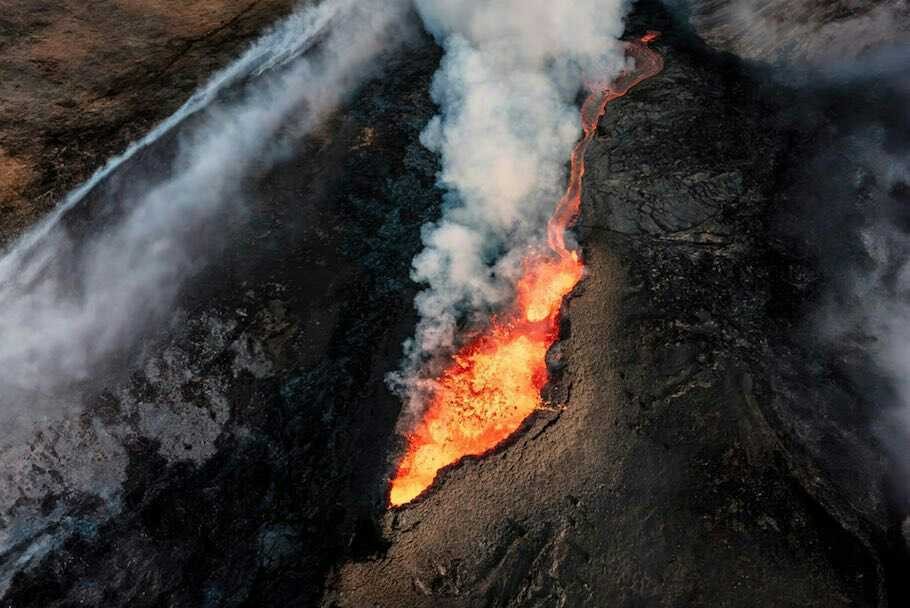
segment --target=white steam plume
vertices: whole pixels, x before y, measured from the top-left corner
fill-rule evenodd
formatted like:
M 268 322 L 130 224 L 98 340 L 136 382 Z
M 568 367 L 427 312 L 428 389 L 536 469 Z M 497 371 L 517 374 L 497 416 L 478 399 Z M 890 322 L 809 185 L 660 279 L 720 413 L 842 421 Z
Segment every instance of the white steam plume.
M 511 297 L 521 260 L 531 247 L 541 244 L 548 219 L 565 186 L 566 165 L 581 130 L 576 98 L 588 78 L 603 81 L 614 77 L 626 63 L 620 38 L 629 2 L 622 0 L 577 0 L 569 3 L 541 0 L 415 0 L 426 27 L 447 51 L 431 92 L 441 111 L 422 133 L 422 143 L 442 156 L 439 184 L 446 193 L 442 218 L 423 229 L 424 250 L 414 261 L 412 279 L 428 286 L 415 300 L 420 317 L 415 338 L 405 345 L 407 359 L 404 371 L 391 380 L 419 409 L 427 361 L 455 347 L 457 326 L 506 302 Z
M 59 403 L 72 385 L 90 379 L 104 363 L 136 342 L 143 328 L 166 319 L 182 286 L 198 271 L 218 245 L 218 238 L 200 238 L 229 215 L 243 210 L 242 186 L 252 173 L 266 169 L 288 151 L 275 143 L 292 116 L 295 136 L 306 133 L 368 74 L 381 50 L 394 41 L 406 4 L 400 0 L 329 0 L 316 7 L 302 8 L 194 97 L 179 113 L 125 155 L 126 159 L 139 147 L 149 144 L 188 115 L 206 107 L 188 133 L 182 133 L 178 152 L 162 177 L 131 185 L 136 196 L 112 202 L 119 210 L 117 220 L 74 241 L 60 220 L 63 212 L 74 205 L 123 158 L 69 197 L 58 213 L 13 247 L 0 261 L 0 425 L 7 430 L 45 416 L 62 414 Z M 213 103 L 220 89 L 255 75 L 234 101 Z

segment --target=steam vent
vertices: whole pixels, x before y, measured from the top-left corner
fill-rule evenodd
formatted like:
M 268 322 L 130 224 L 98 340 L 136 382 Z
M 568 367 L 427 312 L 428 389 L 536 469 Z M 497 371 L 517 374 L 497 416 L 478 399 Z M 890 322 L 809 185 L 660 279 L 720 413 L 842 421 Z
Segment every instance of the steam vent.
M 0 608 L 552 608 L 904 608 L 910 604 L 910 81 L 910 9 L 903 0 L 253 0 L 242 2 L 121 0 L 0 0 Z

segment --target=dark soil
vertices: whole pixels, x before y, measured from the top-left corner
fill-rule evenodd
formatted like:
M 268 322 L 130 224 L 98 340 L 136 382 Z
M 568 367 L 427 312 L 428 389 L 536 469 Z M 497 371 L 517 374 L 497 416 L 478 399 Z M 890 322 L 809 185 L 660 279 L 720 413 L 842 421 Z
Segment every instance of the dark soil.
M 583 216 L 578 227 L 589 275 L 566 305 L 563 339 L 556 347 L 565 366 L 547 393 L 554 406 L 537 414 L 507 446 L 451 467 L 424 498 L 403 510 L 386 511 L 387 478 L 401 445 L 394 429 L 401 405 L 384 384 L 414 326 L 410 261 L 420 248 L 420 226 L 438 216 L 437 161 L 417 140 L 435 110 L 427 91 L 442 52 L 425 36 L 398 54 L 382 76 L 372 81 L 291 159 L 250 185 L 257 198 L 250 219 L 225 227 L 234 237 L 223 256 L 182 299 L 174 326 L 150 338 L 136 364 L 87 397 L 79 428 L 130 428 L 121 503 L 114 508 L 89 492 L 24 493 L 16 509 L 59 515 L 46 530 L 61 542 L 14 578 L 1 603 L 14 608 L 264 606 L 386 607 L 565 606 L 904 606 L 905 551 L 885 457 L 867 428 L 863 392 L 837 357 L 806 335 L 804 307 L 820 295 L 824 279 L 811 256 L 781 225 L 798 177 L 788 170 L 817 142 L 824 123 L 783 120 L 800 95 L 735 57 L 708 47 L 655 3 L 642 1 L 632 21 L 630 35 L 654 28 L 666 32 L 656 48 L 667 58 L 666 70 L 611 106 L 588 156 Z M 52 200 L 181 101 L 200 76 L 235 53 L 241 41 L 290 3 L 254 2 L 243 17 L 150 68 L 124 67 L 136 80 L 105 80 L 95 91 L 124 101 L 80 127 L 75 115 L 36 116 L 32 132 L 5 126 L 0 147 L 29 167 L 14 200 L 30 200 L 36 189 L 50 188 Z M 189 440 L 189 422 L 176 434 L 144 432 L 139 411 L 192 408 L 218 423 L 208 437 Z M 3 225 L 12 232 L 47 206 L 31 202 Z M 97 210 L 89 204 L 67 220 L 78 230 L 91 230 Z M 0 556 L 0 569 L 9 571 L 30 545 Z M 0 38 L 16 24 L 0 10 Z M 162 83 L 160 68 L 186 75 Z

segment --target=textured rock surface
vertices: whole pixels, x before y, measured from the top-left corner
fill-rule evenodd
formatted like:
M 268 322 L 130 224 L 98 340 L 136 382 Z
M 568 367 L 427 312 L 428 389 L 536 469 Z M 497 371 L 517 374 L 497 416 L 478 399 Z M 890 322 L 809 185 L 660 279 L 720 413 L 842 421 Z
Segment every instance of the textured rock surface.
M 1 569 L 10 584 L 1 604 L 12 606 L 340 606 L 864 606 L 903 605 L 898 573 L 904 572 L 880 454 L 852 412 L 862 408 L 850 382 L 810 344 L 795 340 L 801 301 L 813 297 L 818 277 L 773 230 L 787 180 L 780 170 L 818 134 L 811 124 L 795 129 L 775 116 L 793 97 L 777 88 L 763 89 L 736 63 L 676 34 L 658 6 L 643 2 L 634 27 L 666 30 L 667 71 L 612 106 L 590 155 L 581 234 L 590 276 L 568 304 L 564 338 L 550 358 L 566 364 L 560 379 L 547 390 L 554 407 L 535 416 L 520 435 L 488 457 L 452 467 L 429 496 L 401 512 L 385 512 L 387 475 L 399 445 L 393 431 L 400 404 L 387 390 L 382 377 L 399 363 L 401 340 L 414 329 L 409 263 L 419 246 L 419 228 L 437 215 L 436 161 L 418 142 L 418 133 L 434 111 L 427 92 L 440 52 L 423 37 L 287 162 L 261 178 L 251 224 L 224 226 L 238 236 L 222 258 L 184 297 L 172 328 L 151 339 L 126 378 L 113 372 L 85 399 L 83 416 L 52 425 L 28 447 L 3 455 Z M 82 138 L 74 168 L 52 173 L 58 152 L 37 135 L 32 152 L 0 153 L 0 163 L 21 200 L 39 183 L 61 192 L 182 100 L 195 77 L 230 56 L 255 22 L 241 16 L 182 55 L 173 72 L 189 76 L 178 88 L 136 71 L 135 80 L 97 86 L 122 90 L 123 107 L 108 108 L 82 131 L 76 114 L 35 119 L 36 128 L 66 123 Z M 284 10 L 288 3 L 258 2 L 244 14 L 261 17 Z M 69 218 L 76 228 L 91 229 L 91 205 Z M 32 202 L 10 216 L 10 228 L 41 207 Z M 147 14 L 159 4 L 115 3 Z M 167 140 L 139 161 L 169 150 Z M 234 16 L 241 7 L 217 4 Z M 217 13 L 201 11 L 199 24 Z

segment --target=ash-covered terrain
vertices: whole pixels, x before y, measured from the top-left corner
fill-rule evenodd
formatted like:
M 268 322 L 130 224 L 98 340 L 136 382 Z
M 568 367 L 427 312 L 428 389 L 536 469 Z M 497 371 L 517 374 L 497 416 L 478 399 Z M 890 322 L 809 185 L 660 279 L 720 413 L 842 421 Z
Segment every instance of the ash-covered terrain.
M 110 322 L 85 325 L 94 333 L 127 318 L 136 329 L 88 362 L 90 373 L 64 382 L 7 383 L 1 400 L 11 429 L 0 443 L 0 604 L 12 607 L 115 606 L 382 606 L 904 606 L 910 599 L 905 519 L 908 514 L 900 361 L 885 345 L 901 320 L 904 219 L 898 212 L 908 183 L 881 158 L 902 158 L 906 88 L 870 43 L 849 51 L 844 70 L 771 65 L 786 38 L 761 49 L 702 17 L 706 7 L 641 0 L 627 20 L 626 39 L 657 29 L 665 70 L 610 105 L 589 150 L 577 234 L 586 268 L 584 281 L 564 303 L 559 341 L 547 356 L 546 404 L 512 438 L 492 452 L 445 468 L 430 491 L 402 509 L 388 509 L 389 480 L 405 446 L 399 421 L 404 405 L 387 383 L 417 322 L 412 261 L 422 248 L 422 227 L 441 216 L 440 157 L 427 149 L 420 135 L 438 109 L 430 90 L 444 53 L 411 9 L 403 10 L 395 39 L 355 87 L 307 128 L 319 96 L 289 106 L 267 138 L 287 145 L 236 168 L 231 212 L 181 216 L 190 235 L 185 257 L 209 260 L 175 276 L 173 297 L 160 301 L 125 279 L 114 293 L 139 294 L 105 310 Z M 0 143 L 2 230 L 12 236 L 178 107 L 215 67 L 227 66 L 256 32 L 292 9 L 288 2 L 166 4 L 139 1 L 86 14 L 65 2 L 3 11 L 0 26 L 2 81 Z M 173 161 L 211 116 L 232 113 L 251 91 L 282 90 L 266 69 L 254 68 L 217 89 L 208 103 L 104 175 L 59 221 L 60 246 L 37 277 L 78 277 L 83 264 L 107 268 L 132 249 L 94 249 L 129 213 L 122 202 L 182 165 Z M 85 27 L 102 36 L 90 49 L 43 59 L 46 49 L 70 48 Z M 817 10 L 800 6 L 823 24 L 865 15 L 863 7 Z M 317 55 L 333 43 L 322 29 L 299 53 Z M 139 258 L 173 259 L 150 243 Z M 67 298 L 93 284 L 72 279 Z

